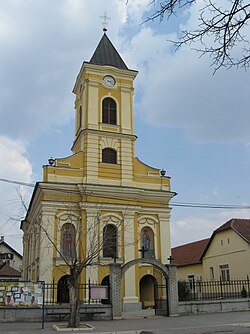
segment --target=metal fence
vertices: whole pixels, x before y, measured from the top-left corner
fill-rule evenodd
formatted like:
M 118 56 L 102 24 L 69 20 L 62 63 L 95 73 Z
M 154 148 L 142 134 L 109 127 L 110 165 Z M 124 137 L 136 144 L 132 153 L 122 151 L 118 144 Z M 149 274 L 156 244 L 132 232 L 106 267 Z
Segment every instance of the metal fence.
M 110 287 L 108 286 L 90 283 L 86 284 L 78 284 L 78 290 L 80 303 L 85 304 L 110 304 Z M 69 289 L 67 284 L 47 283 L 45 286 L 45 304 L 50 305 L 69 303 Z
M 196 281 L 194 280 L 186 282 L 187 281 L 178 281 L 178 289 L 179 301 L 187 301 L 210 300 L 227 299 L 246 298 L 250 298 L 250 281 L 248 277 L 244 279 L 225 281 L 220 280 L 218 281 L 213 280 L 211 281 Z

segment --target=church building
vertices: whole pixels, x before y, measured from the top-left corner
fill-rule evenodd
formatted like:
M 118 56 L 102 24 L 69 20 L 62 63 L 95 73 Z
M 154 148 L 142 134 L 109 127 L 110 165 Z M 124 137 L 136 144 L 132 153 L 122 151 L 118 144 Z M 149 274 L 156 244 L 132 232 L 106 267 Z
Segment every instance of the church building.
M 92 264 L 83 269 L 80 278 L 80 283 L 84 284 L 89 281 L 100 284 L 107 284 L 109 280 L 109 263 L 114 262 L 124 263 L 142 257 L 159 260 L 162 264 L 167 264 L 171 255 L 170 234 L 170 200 L 175 196 L 170 187 L 170 177 L 166 176 L 164 171 L 147 165 L 135 157 L 135 142 L 137 138 L 134 128 L 133 96 L 134 92 L 133 83 L 139 72 L 129 69 L 113 45 L 104 28 L 104 33 L 90 60 L 83 63 L 73 89 L 75 96 L 75 130 L 72 148 L 72 155 L 64 158 L 50 159 L 48 165 L 43 166 L 43 181 L 36 184 L 25 219 L 20 223 L 23 234 L 23 280 L 40 280 L 50 283 L 54 282 L 59 285 L 65 282 L 69 273 L 67 262 L 76 257 L 82 261 L 93 256 Z M 153 299 L 154 285 L 161 282 L 161 274 L 152 264 L 135 264 L 125 273 L 122 283 L 123 310 L 133 310 L 149 306 Z M 58 294 L 57 301 L 63 302 Z

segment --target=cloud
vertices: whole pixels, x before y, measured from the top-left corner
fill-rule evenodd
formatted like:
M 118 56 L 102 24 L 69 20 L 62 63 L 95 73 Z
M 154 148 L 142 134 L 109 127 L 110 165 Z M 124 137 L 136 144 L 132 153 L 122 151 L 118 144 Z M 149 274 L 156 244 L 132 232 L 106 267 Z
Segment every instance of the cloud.
M 197 212 L 190 215 L 187 214 L 185 217 L 180 219 L 173 216 L 171 220 L 171 241 L 172 247 L 211 237 L 213 231 L 228 221 L 233 218 L 242 218 L 249 219 L 249 212 L 250 210 L 246 209 L 224 210 L 214 211 L 214 209 L 209 211 L 203 209 L 197 210 Z M 247 206 L 247 203 L 243 203 L 242 205 Z
M 30 196 L 30 189 L 21 187 L 15 184 L 12 184 L 1 181 L 0 184 L 0 233 L 5 236 L 5 240 L 13 247 L 20 252 L 22 248 L 22 233 L 19 228 L 20 224 L 18 217 L 23 217 L 25 211 L 21 203 L 18 192 L 22 194 L 27 202 Z M 15 141 L 3 136 L 0 136 L 0 176 L 5 179 L 25 182 L 29 183 L 32 182 L 32 168 L 31 164 L 25 156 L 26 152 L 26 147 L 24 143 L 20 141 Z
M 0 134 L 16 139 L 20 138 L 27 141 L 35 140 L 41 134 L 61 126 L 74 118 L 74 96 L 71 92 L 78 72 L 84 59 L 89 60 L 102 34 L 102 21 L 99 17 L 108 6 L 111 11 L 107 14 L 112 17 L 112 28 L 109 33 L 116 37 L 114 41 L 118 40 L 119 18 L 117 13 L 122 11 L 121 2 L 115 7 L 113 2 L 111 7 L 109 1 L 97 0 L 93 2 L 86 1 L 50 0 L 37 1 L 25 0 L 19 1 L 15 0 L 3 0 L 1 4 L 0 19 L 0 61 L 1 65 L 0 80 Z M 97 17 L 92 17 L 95 12 Z
M 188 217 L 171 221 L 171 243 L 172 247 L 188 243 L 199 240 L 205 239 L 210 237 L 214 229 L 223 223 L 218 223 L 219 219 L 214 219 L 214 217 L 204 217 L 198 218 L 200 217 L 186 216 Z
M 171 45 L 167 40 L 174 40 L 173 36 L 157 33 L 150 28 L 143 28 L 133 37 L 125 55 L 140 72 L 136 84 L 140 91 L 136 101 L 136 108 L 147 122 L 158 127 L 173 128 L 181 128 L 189 140 L 198 143 L 229 143 L 237 141 L 249 142 L 250 134 L 248 127 L 250 120 L 249 106 L 250 102 L 250 80 L 249 73 L 236 68 L 229 70 L 221 69 L 214 76 L 210 65 L 211 59 L 205 56 L 200 59 L 198 54 L 186 47 L 181 48 L 177 53 L 173 52 Z

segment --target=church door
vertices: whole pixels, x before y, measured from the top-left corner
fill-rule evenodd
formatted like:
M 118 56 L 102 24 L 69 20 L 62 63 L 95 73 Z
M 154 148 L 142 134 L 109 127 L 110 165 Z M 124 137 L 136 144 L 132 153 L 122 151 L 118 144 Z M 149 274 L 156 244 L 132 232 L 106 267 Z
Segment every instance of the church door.
M 57 289 L 57 303 L 69 303 L 69 295 L 68 282 L 67 284 L 68 278 L 70 276 L 66 275 L 64 276 L 63 276 L 59 279 Z
M 102 281 L 101 284 L 101 285 L 109 287 L 108 288 L 108 299 L 102 299 L 101 302 L 103 304 L 109 304 L 111 303 L 110 294 L 110 279 L 109 275 L 107 276 L 105 276 Z

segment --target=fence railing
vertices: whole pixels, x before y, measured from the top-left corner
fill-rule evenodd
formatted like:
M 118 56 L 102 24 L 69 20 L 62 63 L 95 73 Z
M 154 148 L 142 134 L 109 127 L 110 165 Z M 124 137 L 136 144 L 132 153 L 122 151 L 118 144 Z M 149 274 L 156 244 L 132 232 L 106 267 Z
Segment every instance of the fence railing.
M 107 286 L 96 284 L 91 283 L 87 284 L 78 284 L 78 290 L 80 303 L 87 304 L 110 304 L 110 290 L 109 286 Z M 58 304 L 69 303 L 69 287 L 65 284 L 47 283 L 45 286 L 45 304 L 49 304 L 51 305 Z
M 210 300 L 227 299 L 246 298 L 250 298 L 250 282 L 249 278 L 244 279 L 225 281 L 220 280 L 218 281 L 213 280 L 209 281 L 194 281 L 196 280 L 188 281 L 178 281 L 178 289 L 179 301 L 187 301 Z

